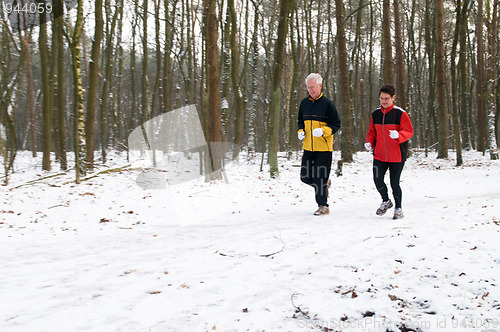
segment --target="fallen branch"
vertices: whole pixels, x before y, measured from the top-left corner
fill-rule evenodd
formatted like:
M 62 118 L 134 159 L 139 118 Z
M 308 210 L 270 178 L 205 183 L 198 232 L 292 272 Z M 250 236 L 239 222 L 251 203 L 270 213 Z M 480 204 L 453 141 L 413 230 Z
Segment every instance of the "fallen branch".
M 127 167 L 132 166 L 129 164 L 124 166 L 116 168 L 103 170 L 104 171 L 100 171 L 90 176 L 83 178 L 80 180 L 81 182 L 89 180 L 93 178 L 97 177 L 102 174 L 106 174 L 118 172 L 123 171 L 127 171 L 132 169 L 127 169 Z M 69 181 L 64 183 L 62 184 L 64 185 L 74 183 L 74 181 Z
M 42 177 L 38 179 L 32 180 L 25 183 L 12 188 L 12 189 L 16 189 L 25 186 L 30 185 L 43 180 L 56 177 L 59 176 L 65 175 L 68 173 L 64 172 L 62 173 L 53 174 L 43 177 Z

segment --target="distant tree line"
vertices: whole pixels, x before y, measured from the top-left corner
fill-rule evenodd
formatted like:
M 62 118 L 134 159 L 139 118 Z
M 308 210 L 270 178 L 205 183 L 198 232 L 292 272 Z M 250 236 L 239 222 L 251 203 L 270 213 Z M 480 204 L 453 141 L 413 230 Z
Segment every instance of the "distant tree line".
M 51 12 L 40 13 L 37 25 L 13 26 L 4 9 L 0 29 L 0 146 L 6 182 L 19 150 L 30 150 L 34 156 L 43 152 L 43 170 L 50 170 L 56 162 L 62 170 L 68 169 L 67 153 L 75 154 L 76 180 L 98 164 L 106 164 L 109 152 L 127 150 L 127 136 L 132 130 L 151 118 L 185 105 L 196 104 L 208 142 L 226 141 L 235 143 L 252 156 L 256 153 L 264 153 L 271 167 L 271 176 L 278 176 L 278 152 L 293 152 L 302 148 L 296 137 L 298 104 L 306 95 L 304 79 L 311 72 L 319 72 L 324 78 L 324 93 L 335 102 L 344 123 L 335 143 L 344 162 L 350 162 L 354 153 L 362 149 L 371 112 L 378 104 L 378 87 L 384 83 L 393 83 L 397 89 L 397 104 L 408 111 L 416 132 L 411 141 L 412 147 L 429 151 L 436 148 L 439 158 L 447 158 L 449 149 L 457 150 L 457 166 L 462 164 L 462 149 L 475 149 L 498 159 L 500 88 L 499 2 L 492 0 L 337 0 L 333 1 L 305 0 L 105 0 L 88 1 L 76 0 L 70 11 L 66 0 L 51 0 Z M 212 162 L 216 169 L 220 152 L 211 151 Z

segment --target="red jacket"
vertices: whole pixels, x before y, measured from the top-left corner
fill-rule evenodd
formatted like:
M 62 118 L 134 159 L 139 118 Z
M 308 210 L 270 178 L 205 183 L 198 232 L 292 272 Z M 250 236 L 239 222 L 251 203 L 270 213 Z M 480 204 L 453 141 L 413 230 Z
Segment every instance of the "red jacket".
M 406 159 L 408 147 L 408 140 L 413 136 L 413 128 L 408 114 L 402 109 L 393 105 L 385 110 L 381 107 L 377 108 L 372 114 L 366 140 L 366 142 L 371 143 L 374 150 L 374 158 L 384 162 L 400 162 Z M 389 136 L 389 130 L 397 130 L 400 138 L 394 139 Z

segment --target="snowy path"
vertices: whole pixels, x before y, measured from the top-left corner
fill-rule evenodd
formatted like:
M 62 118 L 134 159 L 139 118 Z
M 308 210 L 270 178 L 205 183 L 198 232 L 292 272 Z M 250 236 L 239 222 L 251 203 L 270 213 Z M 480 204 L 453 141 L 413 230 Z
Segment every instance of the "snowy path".
M 402 327 L 431 331 L 463 327 L 465 331 L 475 327 L 491 331 L 500 329 L 500 240 L 500 163 L 488 160 L 474 152 L 466 156 L 471 160 L 466 167 L 453 168 L 453 162 L 421 157 L 410 158 L 403 174 L 405 220 L 394 222 L 391 213 L 379 218 L 373 213 L 380 201 L 371 181 L 370 155 L 360 153 L 352 165 L 344 165 L 344 177 L 334 178 L 330 201 L 332 214 L 322 217 L 311 216 L 315 206 L 312 191 L 299 182 L 297 162 L 284 162 L 281 179 L 272 181 L 254 165 L 247 164 L 228 170 L 230 184 L 209 184 L 198 181 L 168 190 L 144 190 L 134 184 L 136 174 L 129 172 L 108 174 L 80 185 L 62 185 L 70 176 L 8 190 L 35 177 L 36 169 L 14 174 L 4 194 L 0 225 L 0 331 L 305 331 L 326 328 L 347 331 L 396 331 Z

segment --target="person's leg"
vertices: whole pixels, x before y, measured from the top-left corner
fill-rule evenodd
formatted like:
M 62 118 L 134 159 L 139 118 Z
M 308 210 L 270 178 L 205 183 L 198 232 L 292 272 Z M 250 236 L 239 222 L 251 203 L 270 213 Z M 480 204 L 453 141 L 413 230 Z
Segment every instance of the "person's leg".
M 316 192 L 316 201 L 319 206 L 328 206 L 327 199 L 328 194 L 327 185 L 331 170 L 332 156 L 332 152 L 318 152 L 315 159 L 315 163 L 313 177 L 314 175 L 314 184 Z
M 389 169 L 390 173 L 390 181 L 393 194 L 395 202 L 395 208 L 397 209 L 402 207 L 402 190 L 400 186 L 400 179 L 401 175 L 405 162 L 406 161 L 403 161 L 399 163 L 390 163 Z
M 313 185 L 313 163 L 314 165 L 313 153 L 309 151 L 304 151 L 301 164 L 301 170 L 300 175 L 301 181 L 309 185 Z
M 389 163 L 383 162 L 376 159 L 374 159 L 373 164 L 373 177 L 375 185 L 377 190 L 380 194 L 384 202 L 388 201 L 389 199 L 388 193 L 388 189 L 385 183 L 384 178 L 389 166 Z

